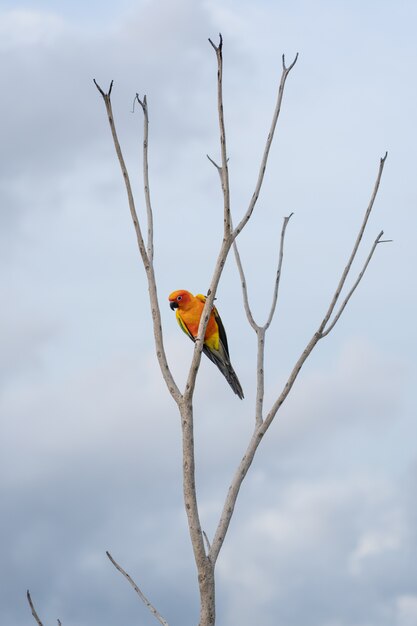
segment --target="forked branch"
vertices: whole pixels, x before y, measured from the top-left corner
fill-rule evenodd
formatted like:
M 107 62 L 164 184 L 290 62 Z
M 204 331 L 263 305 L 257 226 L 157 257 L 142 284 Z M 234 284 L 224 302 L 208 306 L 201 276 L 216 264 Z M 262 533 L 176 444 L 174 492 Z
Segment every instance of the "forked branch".
M 210 550 L 209 555 L 211 561 L 215 563 L 227 533 L 241 485 L 250 467 L 259 444 L 291 390 L 303 365 L 319 341 L 331 331 L 339 319 L 345 307 L 363 276 L 378 244 L 385 242 L 381 238 L 384 231 L 380 232 L 374 243 L 362 269 L 357 279 L 341 305 L 339 310 L 329 328 L 324 333 L 323 328 L 328 322 L 337 302 L 344 284 L 347 278 L 360 243 L 376 197 L 381 179 L 383 169 L 387 154 L 380 161 L 380 166 L 372 195 L 347 265 L 343 272 L 334 296 L 323 321 L 308 343 L 293 368 L 281 392 L 263 421 L 256 414 L 256 425 L 249 444 L 232 480 Z
M 281 275 L 284 250 L 284 244 L 286 229 L 289 221 L 293 214 L 292 212 L 290 215 L 284 218 L 281 232 L 278 259 L 278 263 L 270 312 L 266 322 L 263 326 L 258 325 L 255 321 L 252 313 L 249 301 L 246 277 L 245 276 L 243 267 L 236 240 L 233 243 L 235 258 L 240 277 L 245 311 L 248 320 L 251 326 L 256 332 L 261 328 L 266 331 L 269 327 L 272 321 L 275 311 L 278 297 L 278 293 Z
M 319 334 L 323 333 L 336 305 L 354 260 L 360 244 L 370 215 L 377 195 L 384 167 L 388 153 L 386 152 L 384 156 L 380 160 L 379 168 L 373 191 L 360 228 L 357 237 L 347 264 L 343 272 L 340 280 L 332 300 L 324 318 L 318 330 Z
M 322 332 L 321 336 L 324 337 L 329 334 L 336 324 L 353 294 L 360 282 L 364 274 L 373 255 L 378 244 L 391 242 L 393 240 L 382 240 L 383 233 L 384 234 L 382 230 L 377 237 L 371 249 L 362 269 L 359 274 L 355 282 L 340 306 L 338 311 L 333 320 L 324 332 Z
M 145 138 L 143 147 L 144 159 L 144 170 L 145 196 L 148 220 L 148 246 L 145 246 L 134 200 L 129 176 L 122 152 L 117 133 L 112 109 L 111 96 L 113 81 L 111 81 L 107 94 L 94 79 L 94 83 L 101 95 L 105 105 L 114 145 L 125 184 L 129 207 L 136 234 L 137 242 L 143 264 L 147 278 L 153 325 L 154 337 L 156 352 L 161 371 L 169 391 L 178 405 L 182 396 L 170 370 L 165 351 L 163 339 L 160 309 L 158 299 L 153 260 L 153 221 L 148 178 L 148 118 L 146 97 L 143 102 L 138 99 L 144 113 Z
M 168 622 L 164 619 L 151 602 L 147 598 L 135 582 L 127 572 L 119 565 L 108 551 L 106 551 L 106 555 L 117 570 L 125 577 L 148 609 L 160 623 L 164 626 L 169 626 Z
M 240 277 L 245 311 L 249 323 L 254 330 L 257 336 L 257 389 L 255 419 L 256 425 L 259 427 L 263 420 L 264 382 L 265 377 L 264 370 L 265 334 L 271 323 L 276 309 L 283 259 L 285 234 L 288 223 L 293 213 L 292 213 L 284 219 L 280 239 L 278 262 L 270 312 L 266 322 L 263 326 L 258 325 L 254 319 L 252 311 L 250 306 L 246 279 L 236 240 L 234 240 L 233 245 L 235 257 Z

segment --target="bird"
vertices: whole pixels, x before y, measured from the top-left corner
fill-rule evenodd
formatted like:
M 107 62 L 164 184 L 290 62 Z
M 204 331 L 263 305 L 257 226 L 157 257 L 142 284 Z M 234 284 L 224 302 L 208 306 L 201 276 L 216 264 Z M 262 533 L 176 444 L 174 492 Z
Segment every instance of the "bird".
M 203 346 L 203 352 L 219 369 L 226 379 L 233 391 L 240 399 L 244 398 L 243 390 L 230 361 L 228 345 L 226 333 L 222 322 L 216 307 L 213 307 L 210 315 L 205 334 Z M 194 295 L 188 291 L 184 290 L 175 290 L 169 296 L 170 308 L 176 311 L 176 319 L 181 329 L 195 342 L 198 335 L 198 328 L 206 297 L 201 294 Z

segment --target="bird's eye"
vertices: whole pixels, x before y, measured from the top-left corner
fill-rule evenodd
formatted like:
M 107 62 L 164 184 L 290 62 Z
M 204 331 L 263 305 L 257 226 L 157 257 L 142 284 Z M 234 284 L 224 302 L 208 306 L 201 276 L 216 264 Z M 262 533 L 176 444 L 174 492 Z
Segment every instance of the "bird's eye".
M 177 301 L 181 301 L 182 300 L 182 296 L 178 296 L 177 299 Z

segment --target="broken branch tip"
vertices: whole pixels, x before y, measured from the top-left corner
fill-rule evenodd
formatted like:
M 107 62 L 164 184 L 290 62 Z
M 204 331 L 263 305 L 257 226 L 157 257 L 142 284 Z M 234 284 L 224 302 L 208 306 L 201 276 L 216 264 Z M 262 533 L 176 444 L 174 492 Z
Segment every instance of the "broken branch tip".
M 107 93 L 105 93 L 98 83 L 94 77 L 93 80 L 93 81 L 96 87 L 102 96 L 104 98 L 105 98 L 109 99 L 110 97 L 113 86 L 114 81 L 112 80 L 110 83 L 110 85 Z

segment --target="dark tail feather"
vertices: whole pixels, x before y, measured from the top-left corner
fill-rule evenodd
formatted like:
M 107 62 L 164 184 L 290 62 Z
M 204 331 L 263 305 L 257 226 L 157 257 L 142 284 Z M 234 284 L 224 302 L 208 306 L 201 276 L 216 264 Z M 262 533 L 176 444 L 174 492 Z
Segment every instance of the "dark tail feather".
M 236 374 L 230 362 L 228 355 L 224 349 L 219 351 L 219 355 L 211 351 L 204 344 L 203 351 L 206 355 L 218 368 L 222 373 L 226 379 L 230 386 L 234 392 L 240 399 L 244 398 L 243 390 Z

